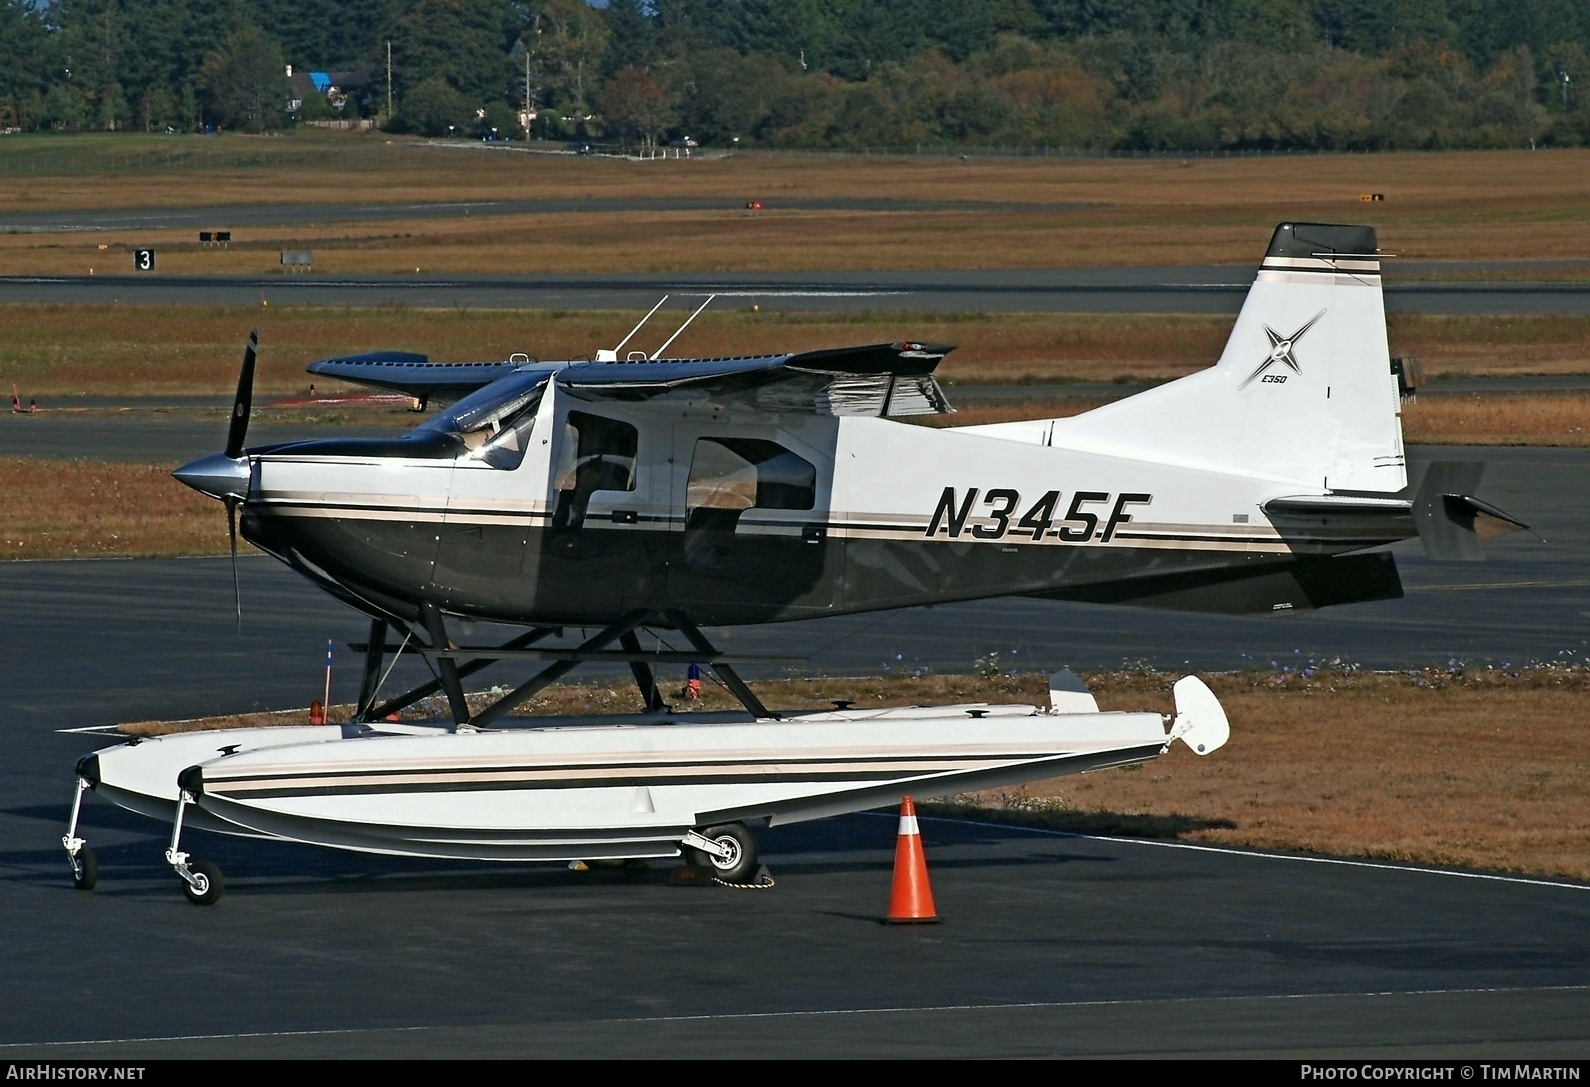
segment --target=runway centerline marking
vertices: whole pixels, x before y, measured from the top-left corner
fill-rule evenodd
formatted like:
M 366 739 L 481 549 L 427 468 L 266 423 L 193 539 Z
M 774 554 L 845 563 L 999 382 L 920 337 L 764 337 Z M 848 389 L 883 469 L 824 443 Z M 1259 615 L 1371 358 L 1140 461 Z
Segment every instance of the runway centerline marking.
M 1179 842 L 1088 834 L 1019 824 L 923 814 L 919 818 L 981 827 L 1017 830 L 1044 835 L 1133 845 L 1214 853 L 1274 860 L 1354 867 L 1586 891 L 1590 891 L 1590 884 L 1573 883 L 1527 877 L 1513 877 L 1494 874 L 1349 859 L 1288 854 Z M 869 812 L 863 813 L 878 818 L 897 819 L 893 813 Z

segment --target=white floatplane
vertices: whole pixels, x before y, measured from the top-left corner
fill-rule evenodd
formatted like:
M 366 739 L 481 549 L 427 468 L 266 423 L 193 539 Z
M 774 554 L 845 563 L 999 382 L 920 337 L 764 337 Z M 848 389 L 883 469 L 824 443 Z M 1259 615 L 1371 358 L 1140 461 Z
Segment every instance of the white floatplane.
M 897 418 L 953 411 L 934 373 L 951 346 L 912 341 L 726 358 L 662 358 L 678 333 L 649 355 L 615 348 L 589 360 L 444 363 L 394 352 L 320 360 L 310 372 L 453 404 L 402 437 L 246 445 L 257 341 L 246 350 L 224 451 L 183 466 L 176 478 L 225 504 L 234 548 L 238 534 L 371 619 L 354 725 L 333 734 L 209 735 L 98 753 L 81 777 L 118 802 L 174 819 L 171 862 L 198 901 L 219 885 L 179 850 L 182 820 L 333 846 L 423 856 L 520 858 L 658 856 L 689 847 L 732 876 L 752 848 L 746 824 L 785 821 L 1154 757 L 1169 743 L 1158 716 L 1041 711 L 1029 706 L 780 716 L 765 707 L 701 630 L 1008 596 L 1267 615 L 1402 596 L 1391 543 L 1418 537 L 1434 559 L 1483 559 L 1481 541 L 1525 526 L 1474 496 L 1482 464 L 1436 464 L 1411 486 L 1402 447 L 1398 366 L 1389 356 L 1376 232 L 1368 226 L 1285 222 L 1277 227 L 1221 358 L 1210 368 L 1078 416 L 942 429 L 903 425 Z M 626 721 L 514 722 L 516 708 L 582 663 L 628 663 L 646 712 Z M 737 723 L 672 717 L 652 669 L 688 663 L 710 668 L 747 709 Z M 489 666 L 546 665 L 485 707 L 470 705 L 462 681 Z M 451 730 L 404 736 L 385 719 L 439 691 L 449 704 Z M 436 678 L 381 701 L 389 656 L 421 654 Z M 1216 721 L 1220 707 L 1194 680 L 1178 685 L 1178 722 Z M 454 635 L 479 620 L 523 629 L 501 645 L 460 645 Z M 74 809 L 67 845 L 80 886 L 92 880 Z M 641 634 L 672 637 L 689 648 L 643 650 Z M 598 631 L 576 646 L 551 646 L 568 628 Z
M 173 822 L 168 858 L 192 902 L 211 903 L 222 893 L 222 874 L 213 863 L 192 860 L 180 847 L 184 825 L 372 853 L 438 858 L 538 861 L 687 857 L 729 883 L 748 883 L 759 870 L 754 827 L 798 822 L 898 803 L 904 795 L 926 798 L 1151 760 L 1179 739 L 1201 755 L 1223 746 L 1230 731 L 1219 702 L 1200 680 L 1188 676 L 1175 685 L 1176 715 L 1170 722 L 1158 713 L 1103 712 L 1068 672 L 1051 689 L 1051 706 L 985 705 L 866 710 L 845 708 L 759 720 L 737 713 L 551 719 L 493 731 L 360 724 L 183 733 L 114 746 L 85 757 L 78 764 L 77 801 L 90 788 L 123 807 Z M 78 883 L 92 885 L 98 865 L 78 831 L 76 802 L 65 842 Z

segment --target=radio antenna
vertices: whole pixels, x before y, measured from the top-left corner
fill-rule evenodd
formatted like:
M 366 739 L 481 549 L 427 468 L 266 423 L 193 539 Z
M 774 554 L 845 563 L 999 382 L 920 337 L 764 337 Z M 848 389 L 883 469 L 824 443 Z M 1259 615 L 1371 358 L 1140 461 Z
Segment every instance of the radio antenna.
M 680 327 L 649 359 L 655 361 L 671 344 L 715 298 L 717 294 L 711 294 L 698 308 Z
M 670 295 L 664 295 L 618 345 L 613 349 L 615 356 L 649 320 L 668 299 Z

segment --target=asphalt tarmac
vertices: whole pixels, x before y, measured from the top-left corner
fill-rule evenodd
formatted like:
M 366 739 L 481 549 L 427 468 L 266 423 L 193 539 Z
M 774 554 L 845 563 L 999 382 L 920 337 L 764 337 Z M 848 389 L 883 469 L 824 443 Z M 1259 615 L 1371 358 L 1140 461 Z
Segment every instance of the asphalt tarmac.
M 1255 266 L 1213 266 L 892 272 L 694 273 L 460 276 L 332 276 L 313 273 L 254 276 L 129 275 L 0 277 L 0 302 L 244 305 L 389 306 L 596 310 L 645 310 L 667 293 L 677 308 L 710 293 L 718 295 L 715 307 L 733 309 L 874 311 L 1236 314 L 1253 282 Z M 1405 278 L 1387 277 L 1384 300 L 1388 311 L 1439 314 L 1590 314 L 1590 283 L 1416 278 L 1424 274 L 1463 273 L 1470 265 L 1404 266 Z
M 1387 1058 L 1582 1058 L 1590 1054 L 1590 886 L 1074 836 L 932 819 L 923 822 L 941 926 L 883 928 L 895 824 L 867 814 L 764 833 L 762 849 L 778 885 L 766 891 L 668 887 L 662 864 L 635 873 L 407 861 L 190 834 L 184 846 L 227 872 L 228 896 L 212 910 L 190 907 L 161 858 L 169 829 L 90 798 L 83 826 L 102 863 L 98 890 L 74 892 L 60 848 L 75 758 L 101 741 L 57 731 L 112 721 L 303 704 L 320 694 L 325 638 L 339 642 L 333 698 L 352 696 L 353 658 L 339 643 L 364 636 L 364 622 L 267 558 L 242 561 L 244 634 L 235 634 L 227 560 L 37 562 L 0 565 L 0 729 L 0 874 L 0 1058 L 210 1056 L 843 1056 L 1240 1055 Z M 1588 651 L 1590 515 L 1584 450 L 1417 450 L 1418 456 L 1482 456 L 1493 462 L 1480 495 L 1535 525 L 1547 542 L 1516 535 L 1492 544 L 1488 563 L 1438 566 L 1401 552 L 1407 599 L 1282 617 L 1230 619 L 1005 600 L 721 634 L 726 650 L 812 651 L 812 669 L 964 668 L 997 651 L 1000 667 L 1100 666 L 1140 659 L 1163 667 L 1298 664 L 1335 655 L 1378 668 L 1530 660 Z M 1214 758 L 1241 758 L 1240 732 Z

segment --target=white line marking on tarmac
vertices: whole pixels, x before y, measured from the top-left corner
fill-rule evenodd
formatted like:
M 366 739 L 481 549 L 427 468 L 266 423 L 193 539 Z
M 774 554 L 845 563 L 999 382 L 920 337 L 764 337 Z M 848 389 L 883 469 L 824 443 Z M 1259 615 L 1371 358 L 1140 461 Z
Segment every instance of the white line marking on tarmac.
M 485 1024 L 473 1023 L 286 1031 L 268 1031 L 35 1042 L 0 1043 L 0 1051 L 12 1049 L 273 1038 L 326 1037 L 380 1033 L 406 1033 L 457 1028 L 506 1027 L 623 1025 L 763 1019 L 767 1020 L 823 1017 L 1044 1009 L 1076 1009 L 1248 1001 L 1280 1002 L 1284 1001 L 1560 992 L 1569 993 L 1590 991 L 1587 985 L 1505 987 L 1266 994 L 1076 1001 L 1046 1001 L 859 1008 L 836 1008 L 576 1020 L 549 1020 L 542 1024 L 505 1023 Z
M 1008 823 L 923 814 L 922 819 L 992 828 L 1021 830 L 1044 835 L 1164 848 L 1214 853 L 1274 860 L 1354 867 L 1578 890 L 1590 890 L 1590 884 L 1571 883 L 1526 877 L 1514 877 L 1485 873 L 1346 859 L 1277 853 L 1179 842 L 1088 834 Z M 898 817 L 891 813 L 867 812 L 871 816 L 894 819 Z

